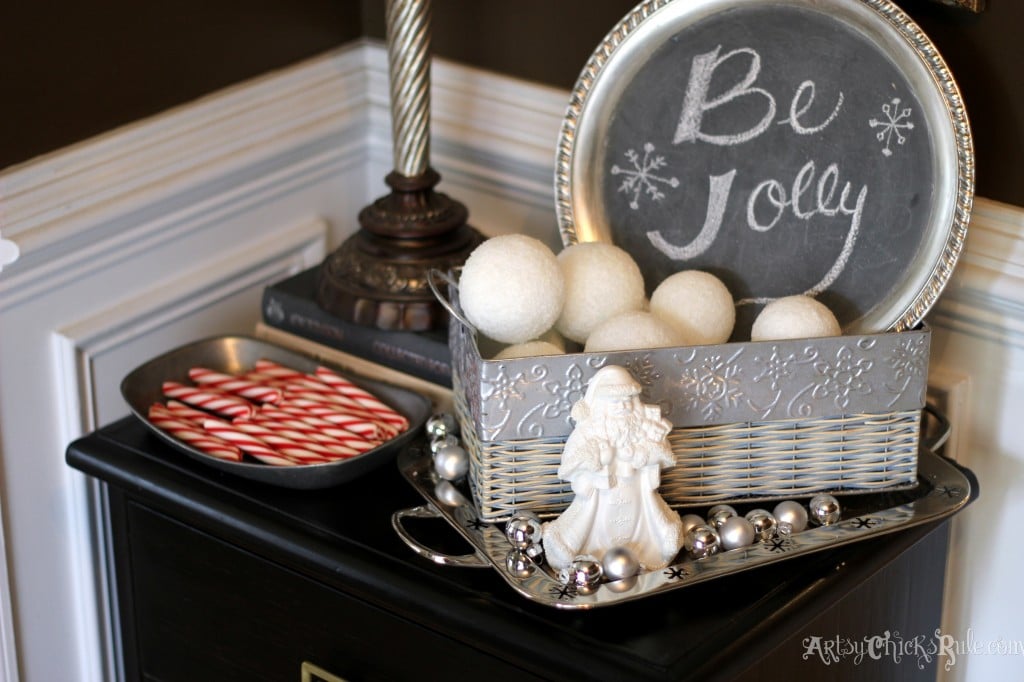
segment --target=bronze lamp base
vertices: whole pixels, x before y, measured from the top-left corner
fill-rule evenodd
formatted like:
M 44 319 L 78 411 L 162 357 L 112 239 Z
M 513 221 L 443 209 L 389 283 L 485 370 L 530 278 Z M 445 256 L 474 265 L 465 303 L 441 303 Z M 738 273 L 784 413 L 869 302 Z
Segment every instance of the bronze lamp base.
M 427 273 L 434 268 L 446 270 L 462 264 L 470 253 L 484 238 L 477 230 L 466 224 L 468 213 L 464 205 L 432 189 L 440 180 L 440 175 L 430 168 L 422 176 L 410 177 L 392 171 L 385 179 L 393 191 L 364 208 L 358 216 L 361 229 L 326 258 L 322 266 L 317 291 L 317 299 L 321 308 L 339 317 L 361 325 L 385 330 L 420 331 L 442 327 L 447 321 L 447 313 L 433 295 L 427 283 Z

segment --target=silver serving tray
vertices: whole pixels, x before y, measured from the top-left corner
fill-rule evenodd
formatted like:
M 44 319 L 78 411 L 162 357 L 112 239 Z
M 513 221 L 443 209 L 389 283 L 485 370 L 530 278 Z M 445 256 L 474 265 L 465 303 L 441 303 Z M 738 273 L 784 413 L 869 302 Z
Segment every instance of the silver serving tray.
M 350 480 L 391 461 L 417 435 L 432 409 L 429 399 L 410 390 L 348 373 L 331 364 L 267 342 L 244 336 L 223 336 L 196 341 L 151 359 L 128 374 L 121 383 L 121 391 L 132 412 L 160 438 L 184 454 L 214 468 L 245 478 L 281 487 L 308 490 L 330 487 Z M 409 429 L 387 442 L 356 457 L 329 463 L 284 467 L 272 466 L 260 463 L 232 462 L 214 458 L 176 439 L 155 426 L 147 418 L 148 409 L 153 402 L 163 402 L 162 383 L 167 380 L 189 384 L 188 372 L 191 367 L 202 366 L 229 374 L 237 374 L 252 368 L 256 361 L 263 357 L 304 372 L 313 372 L 319 365 L 327 366 L 373 393 L 409 420 Z
M 779 538 L 697 560 L 686 558 L 662 570 L 647 573 L 625 580 L 603 583 L 591 591 L 581 590 L 558 581 L 549 568 L 513 551 L 504 534 L 503 525 L 481 522 L 468 495 L 435 474 L 428 451 L 415 445 L 399 454 L 398 465 L 403 475 L 427 501 L 425 505 L 398 511 L 393 515 L 392 525 L 404 542 L 417 553 L 439 564 L 466 567 L 491 567 L 521 595 L 535 602 L 560 609 L 586 609 L 617 604 L 658 594 L 800 556 L 876 537 L 951 516 L 966 505 L 972 494 L 970 481 L 961 471 L 929 450 L 922 449 L 919 461 L 919 484 L 914 490 L 898 494 L 907 502 L 893 506 L 884 506 L 885 495 L 862 495 L 850 503 L 857 513 L 846 514 L 836 525 L 812 528 L 783 539 Z M 473 554 L 452 556 L 436 552 L 415 539 L 404 525 L 406 518 L 444 519 L 473 547 Z

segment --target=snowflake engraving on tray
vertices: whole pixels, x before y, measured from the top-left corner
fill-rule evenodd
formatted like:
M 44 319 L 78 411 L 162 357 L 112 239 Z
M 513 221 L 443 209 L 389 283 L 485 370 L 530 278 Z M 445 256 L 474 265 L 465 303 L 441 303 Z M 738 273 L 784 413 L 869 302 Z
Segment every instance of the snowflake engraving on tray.
M 886 143 L 881 153 L 888 158 L 893 154 L 892 145 L 893 137 L 898 145 L 904 145 L 908 137 L 903 133 L 914 129 L 914 123 L 909 120 L 912 113 L 911 107 L 902 107 L 900 98 L 893 98 L 891 102 L 883 104 L 881 108 L 884 119 L 880 120 L 874 117 L 869 120 L 870 127 L 878 130 L 875 134 L 877 140 Z
M 709 422 L 720 416 L 724 410 L 735 407 L 744 396 L 740 377 L 741 369 L 738 360 L 743 352 L 742 347 L 729 357 L 717 354 L 700 356 L 694 351 L 685 357 L 676 356 L 676 360 L 684 366 L 679 382 L 682 393 L 681 398 L 684 408 L 691 411 L 699 411 L 705 421 Z
M 647 141 L 643 146 L 643 153 L 642 157 L 635 149 L 628 149 L 624 154 L 631 164 L 632 168 L 624 168 L 615 163 L 610 170 L 612 175 L 624 175 L 624 180 L 617 191 L 630 195 L 631 199 L 629 203 L 630 208 L 634 210 L 638 209 L 641 194 L 646 194 L 654 201 L 660 201 L 665 195 L 661 190 L 661 186 L 668 186 L 672 188 L 678 188 L 680 184 L 678 178 L 659 175 L 658 172 L 667 165 L 664 156 L 654 154 L 655 146 Z

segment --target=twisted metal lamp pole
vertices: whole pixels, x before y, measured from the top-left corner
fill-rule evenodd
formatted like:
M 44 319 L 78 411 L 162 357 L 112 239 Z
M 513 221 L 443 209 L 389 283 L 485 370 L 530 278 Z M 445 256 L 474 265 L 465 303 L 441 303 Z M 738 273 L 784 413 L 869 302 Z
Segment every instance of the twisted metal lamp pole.
M 484 238 L 466 223 L 469 214 L 463 204 L 433 190 L 441 176 L 430 167 L 430 0 L 388 0 L 386 8 L 394 169 L 384 180 L 392 191 L 359 212 L 360 230 L 323 261 L 317 295 L 319 306 L 333 314 L 358 324 L 389 330 L 422 331 L 444 325 L 447 314 L 433 296 L 425 279 L 431 268 L 446 270 L 461 263 Z

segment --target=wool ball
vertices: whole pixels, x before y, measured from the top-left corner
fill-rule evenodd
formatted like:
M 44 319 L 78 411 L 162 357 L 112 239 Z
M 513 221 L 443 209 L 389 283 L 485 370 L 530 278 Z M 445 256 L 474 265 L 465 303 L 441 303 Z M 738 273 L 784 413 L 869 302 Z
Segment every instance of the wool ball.
M 474 249 L 465 262 L 459 282 L 459 295 L 462 308 L 467 320 L 480 332 L 500 342 L 508 344 L 521 343 L 535 338 L 552 327 L 561 312 L 564 299 L 564 280 L 555 255 L 542 241 L 525 235 L 510 234 L 490 238 Z
M 638 265 L 626 251 L 610 243 L 594 242 L 585 242 L 568 246 L 559 253 L 557 259 L 565 280 L 566 288 L 565 303 L 555 327 L 566 338 L 579 343 L 585 343 L 590 334 L 599 324 L 621 313 L 641 310 L 644 304 L 645 288 L 643 277 Z
M 822 303 L 809 296 L 803 295 L 796 295 L 777 299 L 769 303 L 759 314 L 753 324 L 751 334 L 752 341 L 762 341 L 837 336 L 841 334 L 841 328 L 834 314 Z
M 537 340 L 548 342 L 556 347 L 563 354 L 566 350 L 566 340 L 554 327 L 537 338 Z
M 514 344 L 506 347 L 496 354 L 493 359 L 498 360 L 503 360 L 538 356 L 557 355 L 563 354 L 564 350 L 547 341 L 541 340 L 534 340 L 518 344 Z
M 726 343 L 732 333 L 736 317 L 735 305 L 731 294 L 723 282 L 711 273 L 695 270 L 676 272 L 661 282 L 653 292 L 650 301 L 650 311 L 676 328 L 682 339 L 681 345 L 700 345 Z
M 640 311 L 631 311 L 616 316 L 598 325 L 588 337 L 584 352 L 609 352 L 613 351 L 668 347 L 681 345 L 679 334 L 672 326 L 648 312 Z

